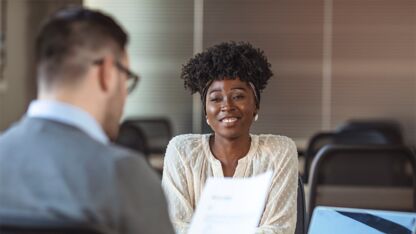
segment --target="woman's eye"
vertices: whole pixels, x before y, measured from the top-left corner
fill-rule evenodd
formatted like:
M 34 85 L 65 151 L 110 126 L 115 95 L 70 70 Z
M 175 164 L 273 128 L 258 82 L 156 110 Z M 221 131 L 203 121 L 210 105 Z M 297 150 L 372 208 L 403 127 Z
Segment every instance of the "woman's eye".
M 217 97 L 214 97 L 210 98 L 210 101 L 213 102 L 217 102 L 221 101 L 221 98 Z
M 244 95 L 237 95 L 232 98 L 235 100 L 239 100 L 244 98 Z

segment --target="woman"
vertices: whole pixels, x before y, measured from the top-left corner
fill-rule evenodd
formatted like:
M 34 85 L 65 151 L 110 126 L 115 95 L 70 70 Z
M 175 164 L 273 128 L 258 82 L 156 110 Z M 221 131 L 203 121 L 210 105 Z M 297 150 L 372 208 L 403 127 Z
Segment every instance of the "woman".
M 249 177 L 272 170 L 273 178 L 263 214 L 256 233 L 294 233 L 296 220 L 297 166 L 297 152 L 294 142 L 287 137 L 272 135 L 253 135 L 249 133 L 252 122 L 257 120 L 260 103 L 260 93 L 266 86 L 269 79 L 272 75 L 269 63 L 261 50 L 253 48 L 249 43 L 240 43 L 230 42 L 214 46 L 192 58 L 183 68 L 181 76 L 185 81 L 185 87 L 190 89 L 192 93 L 200 92 L 207 123 L 213 129 L 213 134 L 195 134 L 181 135 L 172 139 L 167 148 L 164 165 L 162 184 L 168 200 L 171 218 L 177 233 L 186 233 L 194 211 L 200 198 L 207 177 Z

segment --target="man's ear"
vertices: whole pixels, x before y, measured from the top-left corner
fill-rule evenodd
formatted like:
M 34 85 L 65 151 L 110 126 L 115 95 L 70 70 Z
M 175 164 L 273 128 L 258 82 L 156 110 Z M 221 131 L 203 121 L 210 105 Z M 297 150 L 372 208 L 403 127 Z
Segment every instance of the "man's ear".
M 107 55 L 103 57 L 103 61 L 100 66 L 98 74 L 99 74 L 98 80 L 99 84 L 100 87 L 102 91 L 107 92 L 110 88 L 110 87 L 113 77 L 114 61 L 112 56 Z

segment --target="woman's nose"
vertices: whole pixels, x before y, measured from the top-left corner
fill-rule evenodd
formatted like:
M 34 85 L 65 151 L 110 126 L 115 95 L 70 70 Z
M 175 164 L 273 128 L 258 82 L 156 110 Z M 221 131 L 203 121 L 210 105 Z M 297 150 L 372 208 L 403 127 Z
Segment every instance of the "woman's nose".
M 235 108 L 234 104 L 232 100 L 233 99 L 225 98 L 224 99 L 221 106 L 221 111 L 227 111 L 234 110 Z

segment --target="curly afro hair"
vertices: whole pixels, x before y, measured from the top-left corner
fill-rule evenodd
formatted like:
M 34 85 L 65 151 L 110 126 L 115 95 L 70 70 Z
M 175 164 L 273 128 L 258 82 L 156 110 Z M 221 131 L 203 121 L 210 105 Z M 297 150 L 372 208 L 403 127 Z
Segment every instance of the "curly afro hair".
M 184 81 L 185 88 L 190 90 L 192 94 L 199 92 L 203 101 L 205 101 L 206 90 L 213 80 L 234 79 L 238 78 L 242 81 L 251 82 L 255 89 L 257 99 L 256 104 L 259 108 L 260 94 L 266 86 L 268 81 L 273 74 L 271 70 L 271 66 L 264 54 L 264 52 L 259 49 L 254 48 L 249 42 L 225 42 L 209 48 L 205 51 L 197 54 L 189 60 L 187 64 L 183 65 L 181 76 Z

